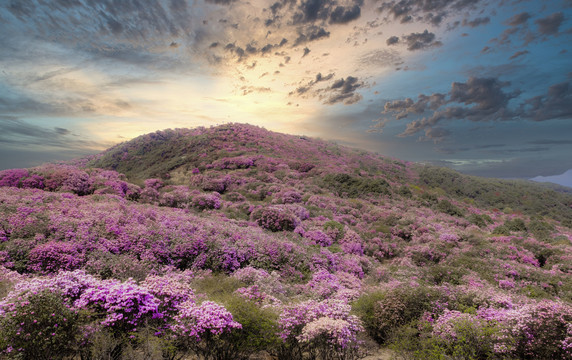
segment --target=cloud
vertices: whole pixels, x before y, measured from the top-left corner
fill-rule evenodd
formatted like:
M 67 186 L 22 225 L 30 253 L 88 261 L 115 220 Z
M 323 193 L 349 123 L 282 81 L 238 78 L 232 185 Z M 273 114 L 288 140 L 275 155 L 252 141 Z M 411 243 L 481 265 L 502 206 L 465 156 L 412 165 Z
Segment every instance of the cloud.
M 437 144 L 441 142 L 452 133 L 448 130 L 443 128 L 433 127 L 435 128 L 431 128 L 425 129 L 425 136 L 420 137 L 418 141 L 426 141 L 430 140 Z
M 513 27 L 521 25 L 527 23 L 527 22 L 529 18 L 530 20 L 531 16 L 528 12 L 524 12 L 517 14 L 508 19 L 505 23 L 508 25 Z
M 419 21 L 438 25 L 451 13 L 458 13 L 463 10 L 476 6 L 481 0 L 435 0 L 431 1 L 425 0 L 394 0 L 390 1 L 383 1 L 377 10 L 381 12 L 386 12 L 393 16 L 394 19 L 404 23 L 415 21 Z
M 315 85 L 321 82 L 325 82 L 330 80 L 334 77 L 335 73 L 331 73 L 325 76 L 320 73 L 318 73 L 313 80 L 297 88 L 294 92 L 290 92 L 289 95 L 302 95 L 306 93 L 312 89 Z
M 543 35 L 553 35 L 559 32 L 559 28 L 564 20 L 564 16 L 562 12 L 557 12 L 535 21 L 538 27 L 538 31 Z
M 417 102 L 410 98 L 385 103 L 383 114 L 392 114 L 396 120 L 407 118 L 411 114 L 422 115 L 428 112 L 433 112 L 430 116 L 415 120 L 407 124 L 405 131 L 399 136 L 403 137 L 412 135 L 422 130 L 431 129 L 443 120 L 460 119 L 467 119 L 473 121 L 486 121 L 511 118 L 515 115 L 507 107 L 510 100 L 521 94 L 518 90 L 508 93 L 502 90 L 511 83 L 500 81 L 496 78 L 484 78 L 470 77 L 465 83 L 453 82 L 450 90 L 447 94 L 435 93 L 431 95 L 419 94 Z M 441 131 L 441 138 L 448 134 Z
M 309 42 L 329 37 L 331 33 L 324 28 L 317 26 L 310 26 L 303 31 L 305 33 L 299 32 L 298 36 L 295 41 L 293 46 L 297 46 Z
M 430 32 L 426 29 L 423 33 L 410 33 L 409 35 L 405 35 L 401 38 L 407 45 L 407 49 L 411 51 L 419 50 L 432 47 L 437 47 L 443 44 L 439 41 L 435 41 L 435 34 Z
M 546 94 L 533 97 L 524 101 L 521 105 L 518 114 L 523 117 L 536 121 L 543 121 L 557 119 L 572 118 L 572 84 L 569 82 L 563 82 L 550 86 Z
M 465 19 L 463 20 L 462 25 L 464 26 L 468 26 L 472 28 L 479 27 L 477 26 L 485 25 L 490 23 L 490 18 L 488 17 L 479 17 L 469 21 L 470 20 Z
M 410 98 L 386 102 L 382 114 L 391 114 L 395 120 L 405 119 L 411 115 L 421 115 L 430 114 L 407 123 L 405 130 L 398 136 L 403 137 L 410 136 L 423 130 L 427 133 L 423 139 L 432 139 L 437 136 L 427 129 L 433 129 L 444 120 L 467 120 L 479 122 L 488 121 L 518 119 L 537 121 L 542 121 L 572 118 L 572 86 L 569 81 L 550 86 L 546 94 L 537 96 L 521 101 L 517 107 L 509 108 L 509 102 L 521 95 L 521 90 L 505 91 L 511 83 L 501 81 L 497 78 L 486 78 L 470 77 L 465 83 L 453 82 L 450 90 L 447 94 L 435 93 L 431 95 L 420 94 L 416 101 Z M 383 127 L 389 120 L 383 116 L 378 122 L 378 127 Z M 436 133 L 442 138 L 448 134 L 440 131 Z
M 359 18 L 361 14 L 361 8 L 357 5 L 353 5 L 355 6 L 347 7 L 341 6 L 337 6 L 330 16 L 330 24 L 345 24 L 351 21 L 355 20 Z
M 219 5 L 229 5 L 236 1 L 237 0 L 205 0 L 205 1 Z
M 242 95 L 244 96 L 253 93 L 269 93 L 273 91 L 268 87 L 245 86 L 243 86 L 239 89 L 242 91 Z
M 331 95 L 326 99 L 324 103 L 330 105 L 342 102 L 347 105 L 353 104 L 361 100 L 362 96 L 354 92 L 361 87 L 364 86 L 363 82 L 359 82 L 357 77 L 348 76 L 348 77 L 337 80 L 326 90 L 334 95 Z
M 67 129 L 58 127 L 50 128 L 46 128 L 28 123 L 18 118 L 10 116 L 0 116 L 0 146 L 7 146 L 21 148 L 25 148 L 29 146 L 33 146 L 50 147 L 63 149 L 88 151 L 90 149 L 96 148 L 103 149 L 106 145 L 94 141 L 84 140 L 80 137 L 75 136 L 71 136 L 71 131 Z
M 537 140 L 529 142 L 530 144 L 541 145 L 572 145 L 572 140 L 559 140 L 546 139 L 542 140 Z
M 333 0 L 302 0 L 292 16 L 292 23 L 295 25 L 311 23 L 319 21 L 327 21 L 331 24 L 346 24 L 359 18 L 361 14 L 361 6 L 363 2 L 362 0 L 353 1 L 353 4 L 346 6 L 338 5 L 337 1 Z M 278 10 L 282 8 L 282 6 L 275 6 L 274 9 Z
M 71 133 L 72 132 L 67 129 L 58 127 L 54 127 L 54 131 L 58 134 L 63 135 L 67 135 Z
M 382 50 L 374 50 L 365 54 L 359 58 L 358 63 L 363 67 L 370 67 L 378 69 L 378 68 L 396 66 L 403 64 L 403 59 L 400 57 L 398 52 L 394 50 L 380 49 Z
M 512 60 L 525 55 L 530 53 L 529 52 L 528 50 L 527 50 L 523 50 L 525 51 L 519 51 L 513 54 L 509 59 Z
M 386 43 L 388 46 L 396 44 L 399 42 L 399 38 L 396 36 L 390 36 L 386 41 Z

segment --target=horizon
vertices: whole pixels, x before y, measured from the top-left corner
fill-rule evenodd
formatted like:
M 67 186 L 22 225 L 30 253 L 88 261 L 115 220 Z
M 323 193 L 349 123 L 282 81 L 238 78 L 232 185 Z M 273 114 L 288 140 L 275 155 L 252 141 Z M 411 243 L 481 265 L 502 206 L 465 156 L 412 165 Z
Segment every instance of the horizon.
M 111 1 L 58 0 L 48 4 L 27 0 L 0 5 L 0 29 L 5 35 L 0 41 L 4 50 L 0 58 L 0 169 L 31 166 L 98 153 L 113 145 L 159 129 L 206 127 L 232 122 L 248 123 L 278 132 L 316 137 L 403 160 L 449 167 L 467 174 L 499 178 L 519 178 L 560 181 L 572 166 L 572 83 L 572 64 L 569 59 L 572 30 L 572 3 L 568 0 L 550 2 L 536 1 L 446 1 L 427 6 L 422 0 L 392 1 L 330 0 L 241 2 L 230 0 L 133 2 L 116 4 Z

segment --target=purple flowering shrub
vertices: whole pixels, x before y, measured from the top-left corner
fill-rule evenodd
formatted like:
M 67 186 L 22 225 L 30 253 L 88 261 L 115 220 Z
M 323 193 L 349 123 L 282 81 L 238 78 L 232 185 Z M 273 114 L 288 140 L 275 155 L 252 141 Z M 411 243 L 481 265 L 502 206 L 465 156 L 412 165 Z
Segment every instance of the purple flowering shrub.
M 221 206 L 221 198 L 219 192 L 214 192 L 210 194 L 201 194 L 193 197 L 192 202 L 193 207 L 199 210 L 204 210 L 219 209 Z
M 67 271 L 78 269 L 85 263 L 85 256 L 79 244 L 71 242 L 59 242 L 53 241 L 39 245 L 30 251 L 29 256 L 29 270 L 40 273 L 53 273 L 59 270 L 69 270 Z
M 241 324 L 234 321 L 231 313 L 226 310 L 223 306 L 211 301 L 205 301 L 199 305 L 192 301 L 188 301 L 179 305 L 179 312 L 175 317 L 171 327 L 178 342 L 195 354 L 204 358 L 225 359 L 230 358 L 234 353 L 228 349 L 229 345 L 225 339 L 225 335 L 242 328 Z
M 30 175 L 27 169 L 9 169 L 0 171 L 0 187 L 21 187 L 23 180 Z
M 293 357 L 310 356 L 307 358 L 319 358 L 323 359 L 340 358 L 356 349 L 358 345 L 358 334 L 364 330 L 358 316 L 350 315 L 351 306 L 342 300 L 329 299 L 320 302 L 312 300 L 284 307 L 279 320 L 280 336 L 285 345 L 284 351 L 289 351 Z
M 267 207 L 257 208 L 251 214 L 251 219 L 257 223 L 260 227 L 274 232 L 281 231 L 293 231 L 300 222 L 300 219 L 291 211 L 287 207 L 276 205 Z
M 190 276 L 183 273 L 171 273 L 163 276 L 149 275 L 140 285 L 149 291 L 152 295 L 160 300 L 159 312 L 165 314 L 172 314 L 177 312 L 180 304 L 194 300 L 195 296 L 194 292 L 190 285 Z
M 304 237 L 308 238 L 310 240 L 315 244 L 325 247 L 331 246 L 333 243 L 332 237 L 323 232 L 319 230 L 311 230 L 313 231 L 309 231 L 305 232 Z

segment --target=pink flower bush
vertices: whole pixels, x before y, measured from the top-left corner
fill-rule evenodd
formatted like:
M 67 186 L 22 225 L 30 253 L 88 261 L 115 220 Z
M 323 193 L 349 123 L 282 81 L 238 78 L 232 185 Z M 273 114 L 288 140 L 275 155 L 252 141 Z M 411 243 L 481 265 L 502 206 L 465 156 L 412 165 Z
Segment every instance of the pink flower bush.
M 221 198 L 219 192 L 214 192 L 210 194 L 203 194 L 195 196 L 192 200 L 192 206 L 200 210 L 217 209 L 221 208 Z
M 175 316 L 172 328 L 177 336 L 190 338 L 198 342 L 214 335 L 219 335 L 233 331 L 235 329 L 241 329 L 242 325 L 234 321 L 231 313 L 227 311 L 224 307 L 216 303 L 209 301 L 205 301 L 199 305 L 192 301 L 188 301 L 179 305 L 179 313 Z
M 276 205 L 268 207 L 260 208 L 253 211 L 251 215 L 252 220 L 256 221 L 260 227 L 273 231 L 293 231 L 300 222 L 300 219 L 291 211 L 287 207 Z
M 360 320 L 355 316 L 350 314 L 351 307 L 344 301 L 331 299 L 320 302 L 311 300 L 294 305 L 286 306 L 280 316 L 279 325 L 281 331 L 279 335 L 290 347 L 300 346 L 306 351 L 322 353 L 339 353 L 349 348 L 357 348 L 357 335 L 364 330 Z

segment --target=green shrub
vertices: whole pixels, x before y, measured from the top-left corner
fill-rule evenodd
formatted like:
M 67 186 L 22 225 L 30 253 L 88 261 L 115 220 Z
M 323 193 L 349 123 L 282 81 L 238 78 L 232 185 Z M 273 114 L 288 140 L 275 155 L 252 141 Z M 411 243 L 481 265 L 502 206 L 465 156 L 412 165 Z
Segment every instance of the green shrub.
M 438 203 L 436 207 L 438 211 L 445 213 L 452 216 L 457 216 L 462 217 L 464 214 L 462 210 L 451 203 L 451 202 L 447 200 L 443 200 Z
M 462 277 L 468 273 L 466 269 L 450 266 L 438 264 L 437 265 L 425 268 L 425 277 L 427 281 L 436 285 L 439 285 L 443 283 L 447 283 L 455 285 L 460 285 Z
M 412 195 L 412 193 L 410 189 L 407 185 L 404 185 L 400 187 L 397 192 L 398 192 L 398 194 L 404 197 L 410 198 Z
M 519 218 L 516 218 L 506 221 L 504 225 L 511 231 L 527 231 L 527 228 L 523 220 Z
M 433 289 L 422 286 L 410 288 L 397 288 L 384 293 L 380 292 L 362 295 L 355 303 L 353 309 L 364 323 L 364 327 L 370 336 L 379 343 L 386 343 L 396 330 L 404 325 L 416 323 L 425 312 L 431 310 L 435 301 L 444 297 Z
M 467 219 L 468 221 L 477 226 L 481 228 L 488 226 L 486 225 L 493 222 L 489 215 L 483 214 L 482 215 L 476 214 L 471 214 Z
M 472 360 L 496 358 L 494 351 L 494 344 L 499 341 L 495 340 L 499 335 L 499 329 L 493 325 L 486 324 L 486 322 L 478 321 L 462 320 L 454 323 L 452 329 L 456 335 L 454 339 L 445 339 L 437 337 L 420 338 L 417 349 L 406 349 L 410 351 L 413 350 L 413 358 L 427 360 L 462 359 Z
M 423 192 L 419 197 L 424 205 L 429 206 L 433 205 L 438 203 L 438 196 L 434 194 L 427 192 Z
M 233 297 L 234 291 L 246 285 L 244 283 L 232 277 L 221 274 L 215 274 L 217 275 L 207 276 L 202 278 L 196 279 L 192 282 L 192 289 L 198 294 L 205 294 L 209 300 L 221 303 L 225 303 L 229 298 Z
M 492 232 L 493 235 L 498 235 L 507 236 L 511 234 L 510 230 L 504 225 L 500 225 L 496 227 Z
M 358 177 L 343 173 L 341 174 L 327 174 L 323 179 L 324 185 L 339 196 L 346 196 L 351 198 L 369 194 L 390 195 L 390 185 L 385 179 L 375 179 Z
M 382 334 L 378 334 L 378 329 L 379 325 L 376 317 L 375 310 L 377 308 L 377 304 L 385 298 L 386 294 L 385 292 L 375 292 L 363 294 L 353 303 L 352 310 L 360 318 L 368 334 L 377 341 L 381 341 L 383 337 Z
M 224 303 L 226 309 L 232 313 L 234 321 L 238 322 L 242 325 L 242 329 L 238 329 L 232 332 L 228 335 L 231 346 L 235 348 L 237 353 L 242 354 L 246 357 L 251 354 L 265 350 L 271 351 L 281 345 L 281 340 L 278 336 L 278 327 L 277 323 L 278 315 L 270 309 L 264 309 L 252 302 L 236 296 L 231 296 Z

